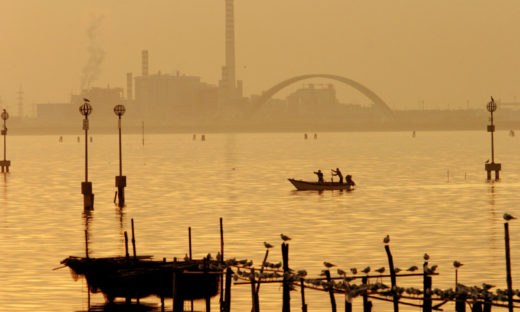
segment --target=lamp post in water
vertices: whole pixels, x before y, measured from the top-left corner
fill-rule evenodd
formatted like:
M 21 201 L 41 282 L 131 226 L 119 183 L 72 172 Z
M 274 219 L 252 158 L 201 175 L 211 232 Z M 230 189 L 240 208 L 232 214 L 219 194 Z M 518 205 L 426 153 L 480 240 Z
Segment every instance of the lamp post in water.
M 0 115 L 3 121 L 3 126 L 1 130 L 1 135 L 5 136 L 4 137 L 3 144 L 3 161 L 0 161 L 1 172 L 9 172 L 10 161 L 6 159 L 6 138 L 7 132 L 6 121 L 9 117 L 9 115 L 5 109 L 4 108 L 2 112 Z
M 88 117 L 92 111 L 92 107 L 90 104 L 88 99 L 84 99 L 84 102 L 79 108 L 80 113 L 84 116 L 83 123 L 83 130 L 85 130 L 85 181 L 81 185 L 82 193 L 84 197 L 84 210 L 94 210 L 94 195 L 92 192 L 92 183 L 88 181 L 88 136 L 89 122 Z
M 494 146 L 494 138 L 495 126 L 493 123 L 493 112 L 497 111 L 497 106 L 492 96 L 490 101 L 487 105 L 487 109 L 490 113 L 491 117 L 490 118 L 490 125 L 487 126 L 487 131 L 491 133 L 491 162 L 487 161 L 485 165 L 485 169 L 487 172 L 487 180 L 491 180 L 491 172 L 495 170 L 495 180 L 499 180 L 499 172 L 501 169 L 501 163 L 495 163 Z
M 124 114 L 126 110 L 124 105 L 119 104 L 114 107 L 114 112 L 118 118 L 119 145 L 119 176 L 115 176 L 115 184 L 117 188 L 118 200 L 118 206 L 123 207 L 125 202 L 124 193 L 124 189 L 126 186 L 126 176 L 122 176 L 122 151 L 121 128 L 121 118 Z

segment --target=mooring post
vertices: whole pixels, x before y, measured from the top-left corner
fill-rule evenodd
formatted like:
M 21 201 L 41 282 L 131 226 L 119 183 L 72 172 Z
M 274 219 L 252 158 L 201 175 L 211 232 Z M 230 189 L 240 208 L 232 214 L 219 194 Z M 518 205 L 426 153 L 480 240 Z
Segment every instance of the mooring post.
M 124 105 L 120 104 L 114 106 L 114 112 L 118 118 L 118 122 L 119 144 L 119 176 L 115 176 L 115 184 L 117 188 L 118 200 L 118 207 L 124 207 L 125 199 L 125 195 L 124 189 L 126 186 L 126 176 L 122 176 L 122 149 L 121 126 L 121 118 L 124 114 L 126 110 Z
M 290 275 L 289 266 L 289 262 L 288 264 L 289 259 L 288 257 L 289 245 L 285 243 L 282 243 L 282 251 L 283 269 L 284 273 L 283 280 L 283 305 L 282 312 L 290 312 L 290 283 L 288 279 L 289 273 Z
M 431 294 L 432 280 L 431 276 L 429 276 L 427 272 L 428 263 L 426 260 L 423 265 L 423 312 L 431 312 L 432 310 L 432 303 Z
M 387 254 L 389 264 L 389 268 L 391 277 L 391 283 L 393 295 L 393 307 L 395 312 L 399 312 L 399 297 L 397 293 L 396 278 L 396 276 L 393 263 L 393 258 L 388 244 L 385 244 L 385 250 Z
M 325 270 L 325 273 L 328 285 L 328 290 L 331 303 L 331 306 L 332 312 L 337 312 L 336 305 L 334 294 L 334 290 L 332 284 L 333 283 L 331 279 L 330 272 L 329 270 Z
M 172 287 L 173 293 L 172 295 L 173 299 L 173 311 L 176 312 L 183 312 L 184 308 L 184 301 L 182 297 L 182 291 L 180 286 L 181 284 L 181 273 L 177 266 L 177 259 L 175 256 L 173 263 L 173 289 Z
M 460 295 L 456 300 L 456 304 L 455 308 L 456 312 L 465 312 L 466 310 L 466 298 L 464 296 Z
M 135 260 L 137 259 L 136 254 L 136 245 L 134 229 L 134 220 L 132 217 L 131 222 L 132 238 L 133 254 L 133 256 Z
M 125 256 L 127 260 L 129 260 L 129 256 L 128 243 L 128 238 L 127 231 L 124 232 L 125 242 Z
M 493 112 L 496 112 L 497 106 L 492 96 L 490 101 L 487 105 L 487 109 L 490 113 L 490 125 L 487 126 L 487 131 L 491 133 L 491 162 L 487 161 L 485 165 L 485 169 L 487 173 L 487 179 L 491 181 L 491 172 L 495 170 L 495 180 L 499 180 L 499 173 L 501 169 L 501 163 L 495 163 L 494 152 L 494 138 L 495 126 L 493 123 Z
M 488 299 L 486 299 L 484 303 L 483 312 L 491 312 L 492 302 Z
M 371 312 L 372 310 L 372 302 L 370 301 L 368 301 L 368 296 L 367 291 L 366 289 L 363 293 L 363 311 L 366 312 Z M 366 286 L 368 282 L 368 277 L 366 276 L 365 275 L 362 279 L 362 283 Z
M 231 268 L 228 267 L 226 271 L 226 282 L 225 287 L 224 312 L 230 312 L 231 302 L 231 288 L 232 276 L 233 272 Z
M 252 303 L 252 307 L 251 311 L 254 312 L 259 312 L 259 302 L 258 297 L 256 291 L 255 271 L 255 269 L 253 268 L 251 268 L 250 275 L 251 289 Z
M 223 218 L 221 217 L 219 218 L 220 228 L 220 264 L 223 268 L 224 260 L 224 247 Z M 221 288 L 219 302 L 221 312 L 222 312 L 224 299 L 222 290 L 224 285 L 223 275 L 223 271 L 222 269 L 220 276 L 220 290 Z
M 1 130 L 1 134 L 3 135 L 3 159 L 0 163 L 1 170 L 2 174 L 4 172 L 8 173 L 9 171 L 10 161 L 6 159 L 6 140 L 7 132 L 6 121 L 9 117 L 9 115 L 5 109 L 4 108 L 2 112 L 0 115 L 3 121 L 3 126 Z
M 203 276 L 204 276 L 203 280 L 206 281 L 207 284 L 210 279 L 208 273 L 209 257 L 205 257 L 203 260 Z M 210 312 L 210 306 L 211 308 L 210 300 L 211 298 L 209 294 L 209 289 L 206 285 L 205 293 L 206 312 Z
M 189 259 L 191 262 L 192 258 L 192 242 L 191 231 L 191 227 L 188 228 L 189 240 Z
M 509 229 L 508 222 L 504 222 L 505 236 L 505 245 L 506 267 L 507 280 L 508 294 L 508 306 L 509 312 L 513 312 L 513 295 L 512 286 L 511 267 L 510 250 L 510 246 Z
M 92 192 L 92 183 L 88 181 L 88 136 L 89 122 L 88 117 L 92 111 L 92 107 L 90 104 L 88 99 L 84 99 L 84 103 L 79 108 L 80 113 L 84 116 L 83 123 L 83 129 L 85 132 L 85 181 L 81 185 L 82 193 L 84 197 L 84 210 L 94 210 L 94 195 Z
M 305 301 L 305 291 L 304 278 L 300 278 L 301 297 L 302 307 L 302 312 L 307 312 L 307 305 Z

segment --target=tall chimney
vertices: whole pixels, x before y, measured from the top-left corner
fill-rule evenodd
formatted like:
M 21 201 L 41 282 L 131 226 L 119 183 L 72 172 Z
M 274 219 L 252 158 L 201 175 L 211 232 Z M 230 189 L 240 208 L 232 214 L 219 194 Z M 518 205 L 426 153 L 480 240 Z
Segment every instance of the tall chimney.
M 148 50 L 143 50 L 142 53 L 142 76 L 148 76 Z
M 221 85 L 227 92 L 228 96 L 234 94 L 236 86 L 235 77 L 235 48 L 234 17 L 234 0 L 225 0 L 225 54 L 226 56 L 225 65 L 222 70 L 222 74 Z
M 132 100 L 133 98 L 133 76 L 131 72 L 130 72 L 126 74 L 127 80 L 127 100 Z

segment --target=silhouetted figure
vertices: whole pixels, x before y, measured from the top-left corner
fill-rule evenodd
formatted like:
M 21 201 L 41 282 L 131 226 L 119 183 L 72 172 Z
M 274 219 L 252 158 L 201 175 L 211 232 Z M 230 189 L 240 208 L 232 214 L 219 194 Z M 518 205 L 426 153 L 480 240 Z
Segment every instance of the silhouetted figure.
M 316 141 L 317 137 L 317 134 L 315 132 L 314 134 L 314 138 Z
M 304 135 L 304 139 L 307 140 L 308 138 L 308 136 L 306 132 Z
M 338 169 L 340 168 L 336 168 L 336 170 L 330 170 L 332 171 L 332 175 L 334 176 L 338 176 L 339 178 L 339 183 L 343 184 L 343 176 L 340 170 Z
M 80 137 L 78 135 L 77 137 L 77 141 L 79 144 L 80 140 Z
M 196 134 L 193 134 L 193 135 L 192 139 L 195 140 L 196 140 Z
M 62 143 L 63 142 L 63 138 L 61 135 L 59 138 L 59 143 Z
M 318 177 L 318 182 L 322 183 L 324 182 L 323 175 L 322 171 L 320 170 L 319 170 L 316 172 L 313 173 L 316 174 Z
M 90 137 L 90 141 L 92 144 L 93 140 L 93 137 L 91 135 Z
M 204 134 L 202 134 L 201 137 L 201 141 L 205 141 L 205 139 L 206 139 Z
M 350 175 L 346 175 L 346 179 L 345 180 L 347 181 L 345 181 L 347 185 L 354 186 L 356 185 L 354 181 L 352 180 L 352 176 Z

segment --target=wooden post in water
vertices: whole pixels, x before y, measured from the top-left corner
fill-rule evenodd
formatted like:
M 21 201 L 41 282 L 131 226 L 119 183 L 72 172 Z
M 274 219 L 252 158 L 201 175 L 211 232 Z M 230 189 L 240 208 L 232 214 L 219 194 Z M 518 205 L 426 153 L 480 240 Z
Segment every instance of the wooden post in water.
M 254 268 L 253 268 L 251 268 L 250 275 L 251 287 L 252 303 L 252 307 L 251 311 L 254 312 L 259 312 L 259 301 L 258 296 L 256 292 L 255 270 Z
M 334 299 L 334 294 L 330 272 L 329 270 L 325 270 L 326 279 L 327 279 L 329 295 L 331 303 L 332 312 L 336 312 L 337 311 L 336 306 L 335 297 Z
M 490 300 L 486 299 L 486 301 L 484 303 L 483 312 L 491 312 L 492 302 Z
M 127 260 L 129 260 L 128 242 L 128 236 L 126 231 L 124 232 L 125 242 L 125 255 Z
M 511 269 L 510 248 L 509 229 L 508 222 L 506 222 L 505 224 L 504 222 L 505 236 L 505 244 L 506 266 L 507 279 L 508 295 L 508 308 L 509 312 L 513 312 L 513 301 L 512 296 L 513 298 L 512 284 Z
M 221 217 L 219 218 L 220 228 L 220 263 L 222 267 L 224 263 L 224 247 L 223 226 L 223 218 Z M 223 309 L 223 304 L 224 300 L 223 293 L 224 281 L 222 272 L 221 270 L 220 279 L 220 297 L 219 302 L 221 312 Z
M 431 312 L 432 310 L 431 290 L 432 284 L 432 279 L 427 273 L 427 269 L 428 263 L 426 260 L 423 265 L 423 312 Z
M 465 312 L 466 310 L 466 302 L 465 298 L 461 296 L 456 300 L 456 304 L 455 309 L 456 307 L 456 312 Z
M 290 282 L 288 281 L 289 267 L 288 259 L 289 245 L 283 242 L 281 246 L 282 248 L 283 270 L 284 271 L 283 282 L 283 303 L 282 312 L 290 312 Z
M 233 271 L 228 267 L 226 271 L 226 278 L 225 291 L 224 312 L 230 312 L 231 302 L 231 283 Z
M 134 229 L 134 220 L 132 217 L 131 222 L 132 238 L 133 254 L 134 259 L 137 259 L 136 254 L 136 245 Z
M 89 256 L 88 240 L 88 230 L 83 231 L 85 232 L 85 247 L 86 257 L 88 260 Z
M 204 258 L 203 262 L 204 274 L 204 281 L 209 281 L 208 266 L 209 258 Z M 210 312 L 211 303 L 210 300 L 211 298 L 209 294 L 209 287 L 206 286 L 205 302 L 206 304 L 206 312 Z
M 389 264 L 389 268 L 391 277 L 391 283 L 393 295 L 393 304 L 394 312 L 398 312 L 399 310 L 399 297 L 396 291 L 396 276 L 393 263 L 393 258 L 388 244 L 385 244 L 385 250 L 387 254 Z
M 477 301 L 474 301 L 473 303 L 472 312 L 483 312 L 482 307 L 482 303 Z
M 269 251 L 269 249 L 266 249 L 266 253 L 263 260 L 262 265 L 260 269 L 260 273 L 263 273 L 264 268 L 268 257 Z M 261 278 L 258 279 L 258 284 L 256 289 L 256 293 L 258 297 L 259 290 L 261 285 L 260 280 L 261 282 Z
M 368 298 L 367 291 L 364 291 L 363 294 L 363 311 L 366 312 L 371 312 L 372 310 L 372 302 L 367 300 L 369 299 Z M 362 278 L 362 283 L 366 285 L 368 282 L 368 277 L 366 276 Z
M 188 228 L 189 236 L 189 259 L 191 262 L 192 258 L 192 242 L 191 231 L 191 227 Z
M 177 258 L 174 258 L 173 265 L 173 295 L 172 293 L 173 301 L 173 312 L 183 312 L 184 308 L 184 304 L 181 292 L 180 283 L 180 276 L 181 272 L 180 271 L 177 267 Z
M 307 312 L 307 305 L 305 301 L 305 292 L 304 279 L 302 278 L 300 278 L 301 295 L 302 307 L 302 312 Z

